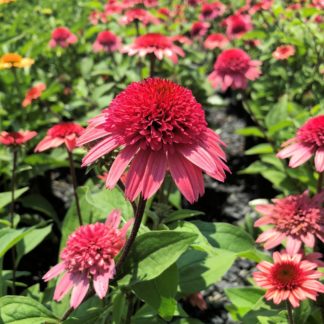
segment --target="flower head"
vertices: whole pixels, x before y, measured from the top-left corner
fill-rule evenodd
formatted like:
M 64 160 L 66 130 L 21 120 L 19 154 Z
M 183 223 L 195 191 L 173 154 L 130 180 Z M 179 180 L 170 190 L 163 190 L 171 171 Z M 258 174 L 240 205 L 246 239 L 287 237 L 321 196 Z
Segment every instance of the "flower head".
M 231 39 L 239 38 L 242 36 L 253 28 L 252 26 L 251 19 L 249 15 L 235 14 L 233 15 L 228 17 L 223 23 L 226 27 L 226 34 L 230 40 Z
M 160 21 L 150 13 L 147 11 L 143 9 L 138 8 L 134 8 L 127 11 L 124 16 L 120 19 L 121 24 L 123 24 L 127 25 L 135 21 L 139 21 L 145 25 L 150 24 L 158 24 Z
M 92 280 L 94 289 L 99 298 L 104 298 L 108 291 L 109 282 L 113 277 L 115 273 L 115 264 L 114 259 L 118 254 L 124 245 L 126 240 L 126 232 L 131 222 L 126 223 L 122 229 L 118 229 L 121 218 L 121 213 L 117 210 L 113 210 L 109 215 L 105 223 L 98 223 L 85 225 L 80 227 L 69 236 L 66 246 L 62 251 L 60 257 L 63 260 L 46 273 L 43 278 L 46 282 L 63 273 L 65 273 L 57 285 L 54 294 L 54 300 L 59 301 L 72 289 L 70 304 L 74 309 L 80 305 L 86 295 L 90 286 Z
M 103 31 L 98 34 L 98 35 L 94 44 L 93 45 L 93 50 L 96 52 L 104 51 L 110 53 L 108 52 L 118 51 L 121 46 L 121 42 L 119 38 L 113 33 L 109 31 Z
M 68 47 L 68 46 L 77 42 L 77 37 L 66 27 L 59 27 L 53 30 L 49 44 L 50 47 L 53 48 L 57 46 L 64 48 Z
M 315 236 L 324 242 L 324 209 L 322 206 L 324 194 L 318 194 L 311 198 L 306 191 L 302 194 L 298 195 L 292 195 L 279 199 L 273 199 L 273 204 L 263 204 L 256 206 L 256 210 L 264 216 L 255 222 L 256 227 L 268 224 L 274 225 L 274 227 L 264 232 L 257 238 L 256 242 L 259 243 L 265 242 L 265 249 L 270 249 L 280 244 L 285 239 L 287 239 L 287 253 L 292 254 L 297 253 L 300 249 L 303 242 L 310 247 L 314 247 L 315 241 Z
M 30 140 L 37 135 L 37 132 L 33 131 L 25 131 L 21 130 L 17 132 L 10 132 L 2 131 L 0 134 L 0 143 L 1 143 L 7 146 L 18 146 L 23 144 Z
M 150 33 L 137 37 L 132 45 L 124 46 L 123 52 L 127 53 L 131 56 L 137 54 L 142 57 L 150 54 L 154 54 L 160 61 L 165 57 L 169 58 L 175 65 L 178 61 L 178 55 L 183 57 L 185 55 L 182 49 L 174 44 L 172 40 L 168 37 L 158 33 Z
M 223 49 L 229 42 L 229 41 L 226 36 L 220 33 L 215 33 L 209 35 L 204 42 L 204 47 L 207 49 L 214 50 L 212 49 L 218 48 Z
M 276 252 L 273 254 L 274 264 L 264 261 L 256 265 L 259 272 L 255 272 L 253 275 L 254 279 L 259 286 L 268 290 L 267 291 L 264 297 L 268 300 L 272 299 L 275 304 L 278 304 L 285 300 L 289 301 L 293 307 L 298 307 L 301 301 L 309 298 L 313 300 L 316 300 L 317 295 L 324 292 L 324 285 L 317 280 L 324 275 L 316 270 L 317 264 L 306 260 L 302 260 L 302 254 L 297 254 L 292 256 L 288 254 Z
M 324 115 L 319 115 L 319 116 L 311 118 L 301 127 L 299 129 L 296 136 L 282 144 L 284 148 L 276 154 L 280 159 L 290 158 L 289 167 L 295 168 L 303 164 L 311 158 L 315 153 L 315 167 L 318 172 L 324 172 Z
M 272 54 L 273 57 L 277 60 L 284 60 L 295 54 L 295 47 L 291 45 L 284 45 L 277 47 L 275 51 Z
M 195 22 L 192 24 L 190 32 L 192 37 L 201 37 L 205 36 L 210 26 L 210 24 L 206 22 L 197 21 L 199 22 Z
M 221 86 L 222 90 L 225 91 L 230 87 L 234 89 L 245 89 L 247 86 L 248 80 L 254 80 L 258 78 L 261 73 L 260 68 L 261 62 L 259 61 L 251 60 L 250 56 L 242 49 L 231 49 L 225 50 L 218 56 L 216 61 L 214 65 L 214 71 L 209 75 L 209 79 L 213 87 L 218 88 L 216 87 Z
M 125 193 L 127 198 L 132 201 L 141 193 L 145 199 L 150 198 L 160 187 L 164 179 L 166 171 L 170 171 L 171 175 L 179 189 L 190 203 L 194 201 L 204 192 L 202 170 L 210 176 L 221 181 L 225 179 L 225 170 L 229 170 L 223 161 L 225 160 L 225 155 L 221 148 L 222 143 L 219 138 L 212 130 L 207 128 L 203 109 L 193 96 L 191 91 L 170 81 L 157 78 L 150 78 L 140 82 L 133 82 L 112 101 L 108 109 L 104 110 L 101 114 L 90 121 L 87 129 L 79 139 L 77 144 L 81 145 L 95 141 L 95 144 L 83 159 L 83 166 L 90 165 L 101 157 L 108 154 L 118 147 L 123 147 L 111 166 L 106 182 L 107 188 L 113 188 L 130 163 L 125 185 Z
M 21 68 L 30 67 L 33 63 L 34 65 L 34 60 L 33 60 L 29 58 L 24 58 L 19 55 L 20 54 L 12 53 L 8 53 L 1 56 L 0 61 L 0 71 L 1 69 L 16 68 Z
M 43 140 L 39 142 L 35 149 L 35 152 L 41 152 L 46 150 L 50 148 L 54 148 L 64 144 L 69 151 L 72 151 L 76 146 L 76 139 L 81 135 L 83 131 L 83 127 L 76 123 L 70 122 L 63 122 L 58 124 L 57 124 L 52 127 L 48 130 L 47 134 Z
M 42 92 L 46 89 L 46 85 L 44 83 L 40 83 L 36 85 L 28 90 L 24 99 L 22 103 L 22 107 L 24 107 L 24 108 L 31 104 L 33 100 L 37 99 L 41 96 Z
M 201 9 L 200 19 L 203 20 L 212 20 L 218 17 L 223 15 L 226 9 L 226 7 L 223 3 L 219 2 L 215 2 L 211 3 L 203 3 Z

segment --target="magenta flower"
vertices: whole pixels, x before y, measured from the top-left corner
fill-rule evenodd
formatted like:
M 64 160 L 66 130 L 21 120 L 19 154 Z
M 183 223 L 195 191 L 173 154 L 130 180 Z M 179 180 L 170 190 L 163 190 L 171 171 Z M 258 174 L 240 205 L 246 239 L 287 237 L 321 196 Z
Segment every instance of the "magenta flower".
M 212 49 L 218 48 L 222 49 L 226 47 L 229 42 L 229 41 L 226 36 L 220 33 L 213 33 L 208 36 L 204 42 L 204 47 L 207 49 L 214 50 Z
M 114 277 L 115 271 L 115 264 L 114 259 L 118 254 L 125 244 L 127 230 L 133 221 L 128 221 L 122 229 L 118 229 L 121 219 L 121 214 L 119 210 L 113 210 L 107 218 L 105 224 L 99 223 L 85 225 L 80 227 L 69 236 L 66 247 L 62 251 L 60 256 L 62 261 L 51 269 L 43 276 L 43 280 L 48 281 L 64 273 L 56 287 L 54 294 L 54 301 L 60 301 L 72 289 L 70 304 L 74 309 L 80 305 L 88 292 L 90 286 L 90 282 L 93 282 L 93 288 L 100 299 L 104 298 L 108 291 L 109 281 Z
M 113 33 L 109 31 L 103 31 L 98 34 L 98 35 L 94 44 L 93 45 L 93 50 L 96 52 L 106 52 L 108 53 L 113 52 L 119 50 L 121 46 L 121 42 L 119 37 L 118 37 Z
M 289 140 L 282 144 L 284 148 L 276 154 L 280 159 L 290 158 L 289 167 L 294 168 L 299 166 L 307 162 L 315 153 L 315 167 L 318 172 L 324 172 L 324 115 L 319 115 L 319 116 L 311 118 L 301 127 L 298 129 L 296 137 Z
M 90 165 L 103 156 L 108 154 L 117 148 L 123 147 L 111 166 L 106 182 L 107 188 L 113 188 L 130 163 L 125 184 L 127 198 L 132 201 L 141 193 L 145 199 L 150 198 L 160 187 L 164 179 L 166 171 L 170 171 L 171 175 L 179 189 L 190 203 L 196 200 L 204 193 L 202 170 L 214 178 L 221 181 L 225 179 L 225 170 L 230 171 L 225 164 L 225 155 L 221 148 L 222 143 L 218 136 L 211 129 L 207 128 L 203 109 L 193 96 L 191 91 L 170 81 L 157 78 L 150 78 L 140 82 L 133 82 L 112 101 L 109 107 L 98 116 L 89 121 L 89 125 L 84 134 L 77 140 L 80 146 L 94 141 L 94 145 L 83 160 L 83 166 Z
M 147 11 L 143 9 L 138 8 L 134 8 L 127 11 L 124 16 L 120 19 L 120 23 L 125 25 L 129 25 L 131 23 L 135 21 L 139 21 L 145 25 L 152 24 L 158 24 L 161 22 L 157 18 Z
M 282 46 L 277 47 L 275 51 L 272 54 L 273 58 L 274 58 L 277 60 L 285 60 L 290 57 L 294 55 L 295 53 L 295 47 L 291 45 L 280 45 Z
M 206 22 L 197 21 L 192 24 L 190 32 L 192 37 L 201 37 L 205 36 L 210 26 L 210 23 Z
M 77 38 L 68 28 L 64 27 L 59 27 L 55 29 L 54 29 L 52 33 L 51 39 L 49 43 L 49 47 L 53 48 L 57 46 L 64 48 L 68 47 L 68 46 L 77 42 Z
M 231 49 L 225 50 L 218 56 L 216 61 L 214 65 L 214 71 L 210 74 L 208 78 L 214 88 L 221 86 L 222 91 L 226 91 L 230 87 L 234 89 L 245 89 L 247 86 L 249 80 L 254 80 L 258 78 L 261 73 L 260 69 L 261 61 L 251 60 L 250 56 L 242 49 Z
M 225 19 L 223 23 L 226 27 L 226 34 L 229 39 L 232 39 L 239 38 L 249 31 L 252 30 L 253 26 L 252 27 L 251 19 L 249 15 L 235 14 Z
M 20 131 L 14 132 L 10 132 L 2 131 L 0 134 L 0 143 L 7 146 L 19 146 L 26 143 L 37 135 L 37 131 L 21 130 Z
M 283 240 L 287 239 L 287 252 L 292 255 L 296 253 L 300 250 L 302 243 L 309 247 L 314 247 L 316 237 L 324 242 L 324 209 L 322 206 L 324 196 L 324 192 L 316 195 L 310 198 L 307 191 L 299 195 L 292 195 L 279 199 L 273 199 L 273 204 L 263 204 L 256 206 L 256 209 L 263 217 L 256 221 L 254 226 L 258 227 L 269 224 L 274 225 L 274 227 L 264 232 L 257 238 L 256 242 L 261 243 L 265 242 L 264 249 L 270 249 L 281 244 Z
M 199 17 L 202 20 L 212 20 L 218 17 L 223 15 L 226 9 L 226 7 L 223 3 L 219 2 L 214 2 L 212 3 L 203 3 L 201 9 L 201 13 Z

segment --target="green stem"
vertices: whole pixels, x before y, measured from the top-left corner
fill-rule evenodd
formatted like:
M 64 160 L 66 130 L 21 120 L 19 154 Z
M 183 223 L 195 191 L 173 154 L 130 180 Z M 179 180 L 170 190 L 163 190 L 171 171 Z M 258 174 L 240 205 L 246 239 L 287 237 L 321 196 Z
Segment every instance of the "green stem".
M 154 54 L 153 53 L 149 56 L 150 60 L 150 77 L 154 77 L 154 73 L 155 67 L 156 58 Z
M 131 294 L 128 298 L 128 306 L 127 313 L 126 317 L 125 324 L 130 324 L 131 322 L 131 318 L 133 313 L 133 309 L 134 307 L 133 302 L 134 296 Z
M 4 289 L 2 274 L 3 266 L 3 259 L 1 256 L 0 261 L 0 297 L 1 297 L 5 294 Z
M 324 172 L 321 172 L 320 171 L 318 180 L 317 185 L 317 193 L 320 193 L 321 192 L 323 188 L 324 178 Z
M 77 183 L 75 170 L 73 158 L 72 154 L 67 148 L 70 171 L 71 177 L 72 179 L 73 191 L 75 199 L 76 209 L 79 222 L 79 225 L 82 226 L 83 224 L 81 211 L 78 194 L 77 193 Z
M 293 313 L 291 305 L 289 301 L 286 301 L 286 305 L 288 316 L 288 324 L 295 324 L 293 317 Z

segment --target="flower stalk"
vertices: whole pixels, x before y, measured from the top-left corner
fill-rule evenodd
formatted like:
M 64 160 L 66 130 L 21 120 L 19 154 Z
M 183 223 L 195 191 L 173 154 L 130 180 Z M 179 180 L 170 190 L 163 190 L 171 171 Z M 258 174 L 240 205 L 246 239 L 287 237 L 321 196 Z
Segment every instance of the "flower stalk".
M 288 324 L 295 324 L 293 317 L 293 313 L 291 303 L 290 305 L 289 301 L 286 301 L 286 305 L 288 316 Z

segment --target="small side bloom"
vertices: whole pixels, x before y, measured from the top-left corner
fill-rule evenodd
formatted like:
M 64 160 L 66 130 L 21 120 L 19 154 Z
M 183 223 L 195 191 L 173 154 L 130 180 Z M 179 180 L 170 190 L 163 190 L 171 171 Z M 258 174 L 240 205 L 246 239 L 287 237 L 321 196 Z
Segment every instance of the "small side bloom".
M 121 42 L 119 37 L 118 37 L 113 33 L 109 31 L 103 31 L 98 34 L 98 35 L 94 44 L 93 43 L 93 48 L 94 52 L 106 52 L 108 53 L 116 51 L 120 49 L 121 47 Z
M 24 58 L 19 55 L 20 54 L 12 53 L 8 53 L 1 56 L 0 61 L 0 71 L 1 69 L 18 68 L 25 68 L 29 67 L 34 64 L 35 61 L 32 59 L 28 58 Z
M 216 48 L 224 49 L 227 45 L 229 42 L 228 38 L 224 35 L 220 33 L 213 33 L 208 36 L 204 42 L 204 48 L 212 50 Z
M 282 45 L 278 47 L 277 47 L 275 51 L 272 54 L 273 58 L 274 58 L 277 60 L 285 60 L 287 59 L 295 54 L 295 47 L 291 45 Z
M 37 132 L 33 131 L 25 131 L 21 130 L 17 132 L 10 132 L 2 131 L 0 134 L 0 143 L 7 146 L 18 146 L 23 144 L 27 142 L 37 135 Z
M 59 46 L 63 48 L 65 48 L 72 44 L 76 43 L 78 39 L 77 38 L 67 27 L 59 27 L 55 29 L 54 29 L 51 35 L 51 39 L 48 45 L 52 48 Z
M 223 15 L 226 9 L 226 7 L 223 3 L 219 2 L 215 2 L 211 3 L 203 3 L 201 8 L 201 12 L 199 18 L 201 20 L 212 20 Z
M 298 307 L 301 301 L 308 299 L 316 300 L 317 295 L 324 292 L 324 285 L 318 281 L 323 275 L 322 273 L 316 270 L 317 264 L 306 260 L 302 260 L 302 254 L 295 254 L 294 256 L 284 253 L 275 252 L 273 255 L 274 264 L 264 261 L 258 264 L 256 268 L 260 271 L 254 273 L 253 276 L 258 286 L 266 289 L 267 291 L 265 295 L 266 300 L 273 300 L 274 304 L 279 304 L 283 301 L 289 301 L 293 307 Z
M 134 8 L 127 11 L 124 15 L 120 20 L 120 24 L 128 25 L 135 21 L 141 22 L 145 25 L 152 24 L 158 24 L 161 22 L 157 18 L 147 11 L 143 9 L 138 8 Z
M 51 148 L 55 148 L 65 143 L 66 148 L 71 152 L 76 146 L 76 142 L 77 138 L 81 135 L 84 130 L 82 126 L 76 123 L 70 122 L 64 122 L 53 126 L 48 130 L 47 134 L 41 142 L 39 142 L 35 149 L 35 152 L 41 152 Z
M 36 85 L 28 90 L 22 103 L 22 107 L 26 107 L 32 103 L 32 101 L 37 99 L 41 96 L 42 92 L 46 89 L 46 85 L 44 83 L 40 83 Z
M 279 199 L 273 199 L 273 204 L 262 204 L 256 206 L 256 210 L 263 216 L 255 222 L 255 226 L 257 227 L 269 224 L 274 225 L 274 227 L 262 233 L 256 240 L 257 243 L 265 243 L 265 249 L 270 249 L 281 244 L 283 240 L 287 239 L 287 245 L 286 249 L 289 254 L 293 255 L 299 251 L 303 243 L 307 246 L 313 248 L 315 244 L 316 237 L 324 243 L 324 209 L 322 205 L 324 198 L 324 193 L 318 194 L 310 198 L 307 191 L 299 195 L 292 195 Z
M 191 27 L 190 33 L 192 37 L 201 37 L 205 36 L 210 26 L 210 23 L 206 22 L 197 21 L 199 22 L 194 22 Z
M 62 251 L 60 257 L 62 261 L 51 269 L 43 276 L 43 280 L 48 281 L 64 273 L 57 285 L 55 290 L 53 300 L 60 301 L 72 288 L 70 306 L 75 309 L 81 304 L 89 289 L 91 281 L 93 283 L 93 287 L 97 295 L 100 299 L 104 298 L 108 292 L 109 282 L 115 275 L 115 264 L 114 259 L 118 254 L 125 244 L 127 231 L 132 221 L 127 222 L 122 229 L 118 229 L 121 219 L 121 214 L 119 210 L 113 210 L 108 216 L 106 222 L 86 225 L 80 227 L 69 236 L 66 246 Z
M 231 16 L 230 16 L 223 21 L 223 25 L 227 26 L 226 27 L 226 34 L 229 39 L 236 39 L 242 37 L 242 36 L 253 28 L 250 16 L 248 15 L 239 14 L 235 14 Z
M 214 65 L 214 71 L 210 74 L 208 78 L 214 88 L 221 86 L 222 91 L 226 91 L 230 87 L 234 89 L 245 89 L 247 86 L 249 80 L 255 80 L 260 76 L 261 72 L 260 68 L 261 62 L 255 60 L 251 60 L 250 56 L 244 51 L 240 49 L 233 48 L 233 49 L 224 50 L 218 57 Z
M 299 166 L 310 160 L 314 153 L 315 155 L 314 161 L 315 163 L 315 168 L 317 172 L 324 172 L 324 115 L 320 115 L 309 119 L 303 126 L 299 128 L 295 137 L 287 141 L 282 144 L 283 149 L 277 153 L 277 157 L 283 159 L 290 158 L 289 167 L 294 168 Z

